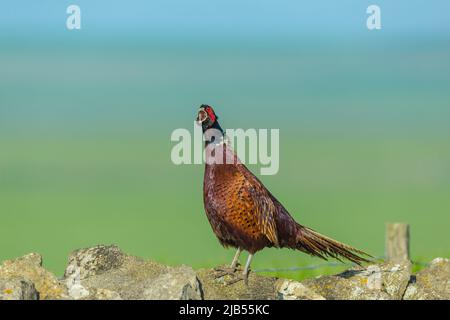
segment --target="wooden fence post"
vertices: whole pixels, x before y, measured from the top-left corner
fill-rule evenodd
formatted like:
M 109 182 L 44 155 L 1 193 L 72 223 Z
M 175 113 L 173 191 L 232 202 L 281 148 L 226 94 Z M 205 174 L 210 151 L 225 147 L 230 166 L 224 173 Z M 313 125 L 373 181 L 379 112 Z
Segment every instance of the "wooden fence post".
M 394 262 L 402 262 L 410 260 L 410 254 L 409 241 L 410 237 L 409 230 L 409 225 L 404 223 L 388 223 L 386 226 L 386 241 L 385 245 L 386 255 L 386 260 Z

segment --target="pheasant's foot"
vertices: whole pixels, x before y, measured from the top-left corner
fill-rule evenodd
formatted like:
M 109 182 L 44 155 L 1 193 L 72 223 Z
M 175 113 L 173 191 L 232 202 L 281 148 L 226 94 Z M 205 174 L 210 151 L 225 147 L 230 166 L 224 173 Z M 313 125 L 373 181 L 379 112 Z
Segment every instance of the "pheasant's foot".
M 214 275 L 214 279 L 217 279 L 222 278 L 221 281 L 225 285 L 231 285 L 236 283 L 240 281 L 244 281 L 245 285 L 248 285 L 248 275 L 243 274 L 242 272 L 243 271 L 236 268 L 232 268 L 226 267 L 223 268 L 219 267 L 220 268 L 216 268 L 213 270 L 217 271 Z
M 244 283 L 247 287 L 248 285 L 248 277 L 242 274 L 234 274 L 232 278 L 224 283 L 226 284 L 224 285 L 231 285 L 236 283 L 240 281 L 244 281 Z
M 227 275 L 230 276 L 235 276 L 235 272 L 237 271 L 237 268 L 227 267 L 217 267 L 213 269 L 216 273 L 215 272 L 214 277 L 215 279 L 223 277 Z

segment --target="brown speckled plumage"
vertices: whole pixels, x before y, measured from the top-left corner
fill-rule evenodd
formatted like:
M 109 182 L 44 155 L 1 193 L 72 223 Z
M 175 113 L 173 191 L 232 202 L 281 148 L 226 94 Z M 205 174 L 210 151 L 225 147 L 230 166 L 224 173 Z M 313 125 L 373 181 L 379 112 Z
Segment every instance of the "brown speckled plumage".
M 366 253 L 324 236 L 308 228 L 297 223 L 283 206 L 266 188 L 259 179 L 250 172 L 244 164 L 240 163 L 233 151 L 224 144 L 216 141 L 214 145 L 216 152 L 223 152 L 235 159 L 233 164 L 206 164 L 204 178 L 204 205 L 207 217 L 215 234 L 223 246 L 240 248 L 253 254 L 267 247 L 287 248 L 296 249 L 309 254 L 323 258 L 332 257 L 338 259 L 342 257 L 358 264 L 367 260 L 358 255 Z M 213 128 L 221 130 L 214 113 L 214 121 L 202 121 L 204 131 Z M 199 114 L 200 119 L 208 115 Z

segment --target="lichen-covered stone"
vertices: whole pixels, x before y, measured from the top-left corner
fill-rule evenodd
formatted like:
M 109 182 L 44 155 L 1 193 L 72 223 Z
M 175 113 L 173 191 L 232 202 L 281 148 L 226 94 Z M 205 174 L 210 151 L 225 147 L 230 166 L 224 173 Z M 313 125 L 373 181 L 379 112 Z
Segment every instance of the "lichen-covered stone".
M 410 278 L 411 263 L 407 262 L 397 264 L 393 263 L 386 263 L 379 265 L 371 265 L 365 268 L 357 267 L 348 270 L 340 274 L 331 276 L 324 276 L 303 281 L 302 284 L 321 296 L 331 300 L 398 300 L 402 299 Z
M 92 248 L 77 250 L 69 257 L 69 262 L 65 274 L 65 280 L 70 296 L 75 299 L 102 299 L 108 297 L 119 299 L 201 299 L 201 291 L 196 275 L 192 268 L 186 266 L 176 267 L 170 267 L 124 254 L 117 246 L 97 246 Z
M 201 294 L 200 285 L 195 272 L 192 268 L 186 266 L 182 266 L 177 268 L 171 268 L 154 279 L 143 292 L 143 298 L 150 300 L 199 300 L 202 298 Z
M 81 249 L 75 251 L 71 253 L 65 272 L 64 277 L 68 278 L 76 276 L 80 280 L 84 279 L 90 276 L 98 275 L 110 270 L 118 268 L 122 265 L 126 257 L 119 247 L 113 245 L 109 246 L 99 245 L 94 247 Z
M 404 300 L 450 300 L 450 260 L 443 258 L 436 258 L 431 263 L 429 267 L 421 271 L 416 275 L 412 277 L 404 296 Z
M 200 281 L 204 299 L 209 300 L 225 299 L 228 300 L 272 300 L 277 298 L 275 284 L 277 279 L 275 278 L 260 276 L 252 272 L 250 272 L 247 286 L 242 280 L 231 284 L 227 284 L 231 280 L 228 275 L 220 278 L 216 278 L 216 271 L 209 269 L 201 269 L 197 271 L 197 275 Z M 243 270 L 238 270 L 237 275 Z
M 125 254 L 116 246 L 99 246 L 77 250 L 70 255 L 64 278 L 60 280 L 42 267 L 42 257 L 38 254 L 32 253 L 16 259 L 3 262 L 0 266 L 0 300 L 72 299 L 94 300 L 161 299 L 181 299 L 185 300 L 208 299 L 251 300 L 280 299 L 289 300 L 358 299 L 450 299 L 450 259 L 438 258 L 432 261 L 429 267 L 412 277 L 410 273 L 411 266 L 409 262 L 373 264 L 366 267 L 354 267 L 340 274 L 309 279 L 300 282 L 263 276 L 250 272 L 247 286 L 243 281 L 233 282 L 242 273 L 242 269 L 237 270 L 234 276 L 227 275 L 218 277 L 218 273 L 210 269 L 203 269 L 196 271 L 187 266 L 171 267 Z
M 279 279 L 276 284 L 276 288 L 279 300 L 325 300 L 325 298 L 312 290 L 300 282 L 292 280 L 284 279 Z
M 42 267 L 42 257 L 36 253 L 32 253 L 16 259 L 4 261 L 0 268 L 0 279 L 5 280 L 9 280 L 19 278 L 23 279 L 32 283 L 39 294 L 39 298 L 44 300 L 63 299 L 67 299 L 68 296 L 66 288 L 53 274 Z
M 89 295 L 89 300 L 123 300 L 119 293 L 111 290 L 106 289 L 102 289 L 90 288 Z
M 11 278 L 7 280 L 0 280 L 0 300 L 38 300 L 39 295 L 34 285 L 31 281 L 21 278 Z

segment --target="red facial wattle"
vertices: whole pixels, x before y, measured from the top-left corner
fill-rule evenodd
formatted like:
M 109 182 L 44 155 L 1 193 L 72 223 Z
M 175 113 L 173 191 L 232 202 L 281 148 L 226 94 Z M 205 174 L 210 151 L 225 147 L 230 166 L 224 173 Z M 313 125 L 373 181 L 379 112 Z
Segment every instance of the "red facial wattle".
M 216 119 L 216 117 L 213 110 L 210 108 L 206 108 L 206 110 L 205 110 L 207 113 L 211 121 L 214 123 Z

